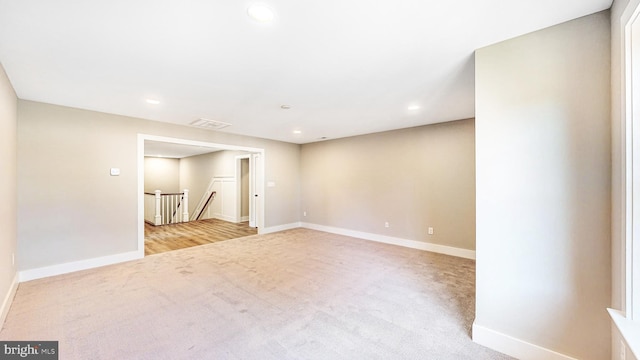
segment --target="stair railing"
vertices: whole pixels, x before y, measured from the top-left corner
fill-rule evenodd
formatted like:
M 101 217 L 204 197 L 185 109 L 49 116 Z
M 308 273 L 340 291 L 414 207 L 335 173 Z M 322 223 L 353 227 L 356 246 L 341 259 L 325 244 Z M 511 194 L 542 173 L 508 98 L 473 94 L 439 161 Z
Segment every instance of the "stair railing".
M 217 191 L 212 191 L 208 197 L 204 204 L 198 213 L 195 219 L 196 220 L 200 220 L 201 217 L 210 204 L 211 202 L 215 197 L 217 193 L 215 192 Z
M 188 206 L 188 189 L 184 189 L 184 191 L 180 193 L 162 193 L 161 190 L 157 190 L 153 193 L 145 192 L 145 221 L 157 226 L 162 225 L 171 224 L 189 221 Z

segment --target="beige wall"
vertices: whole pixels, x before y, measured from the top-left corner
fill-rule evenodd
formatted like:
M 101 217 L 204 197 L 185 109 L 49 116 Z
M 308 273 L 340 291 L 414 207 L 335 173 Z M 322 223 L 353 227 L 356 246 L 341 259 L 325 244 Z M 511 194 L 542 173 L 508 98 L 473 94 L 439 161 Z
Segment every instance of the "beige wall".
M 302 218 L 304 222 L 468 249 L 475 249 L 474 120 L 464 120 L 452 122 L 302 145 L 301 158 L 302 190 L 302 211 L 307 211 L 307 216 Z M 427 235 L 428 226 L 434 227 L 434 235 Z M 384 223 L 389 222 L 389 228 L 385 228 Z
M 13 263 L 12 256 L 16 254 L 17 244 L 16 216 L 17 202 L 16 162 L 17 158 L 16 132 L 17 114 L 17 98 L 13 88 L 0 63 L 0 200 L 0 328 L 4 319 L 4 315 L 8 309 L 13 281 L 16 275 L 16 268 Z
M 265 187 L 265 227 L 299 222 L 299 146 L 291 144 L 145 120 L 27 101 L 18 100 L 18 242 L 19 270 L 25 270 L 133 251 L 137 250 L 137 200 L 137 137 L 138 133 L 265 149 L 265 181 L 278 180 L 279 187 Z M 121 168 L 121 175 L 116 177 L 109 176 L 110 167 Z
M 476 52 L 477 288 L 475 324 L 514 338 L 581 359 L 605 359 L 610 357 L 610 326 L 605 308 L 609 306 L 611 286 L 610 235 L 610 55 L 609 12 L 602 12 L 481 49 Z
M 180 159 L 149 157 L 144 157 L 144 192 L 153 192 L 156 190 L 160 190 L 164 193 L 174 193 L 181 192 L 182 188 L 180 186 Z
M 219 151 L 190 157 L 182 158 L 180 162 L 180 187 L 189 189 L 190 194 L 189 213 L 193 212 L 206 191 L 212 177 L 236 177 L 236 156 L 248 153 L 241 151 L 230 151 Z

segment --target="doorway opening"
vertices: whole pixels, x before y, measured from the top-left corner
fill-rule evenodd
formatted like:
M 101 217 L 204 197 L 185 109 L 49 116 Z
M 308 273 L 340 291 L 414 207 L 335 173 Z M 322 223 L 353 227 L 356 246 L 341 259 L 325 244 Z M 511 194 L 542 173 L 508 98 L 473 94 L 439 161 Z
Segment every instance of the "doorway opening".
M 210 242 L 256 234 L 264 227 L 263 174 L 264 149 L 142 134 L 138 134 L 138 252 L 142 258 L 145 254 L 145 230 L 151 227 L 148 220 L 149 214 L 145 215 L 145 206 L 149 210 L 146 197 L 157 189 L 149 189 L 164 186 L 169 189 L 167 193 L 180 193 L 189 197 L 189 201 L 180 211 L 189 211 L 188 217 L 184 217 L 183 222 L 155 227 L 152 232 L 156 235 L 154 239 L 170 240 L 171 235 L 183 242 L 185 247 L 195 246 Z M 145 160 L 154 159 L 185 159 L 189 161 L 180 161 L 179 174 L 172 176 L 176 179 L 168 185 L 163 176 L 159 176 L 162 181 L 148 182 L 145 173 Z M 210 202 L 214 205 L 195 213 L 195 206 L 200 203 L 202 198 L 209 195 L 206 191 L 214 193 L 212 197 L 218 197 L 218 201 Z M 208 169 L 201 163 L 211 158 L 229 159 L 222 165 L 216 164 L 216 168 Z M 196 219 L 194 215 L 206 220 L 192 221 Z M 166 249 L 181 247 L 174 244 Z M 193 188 L 184 190 L 187 185 Z

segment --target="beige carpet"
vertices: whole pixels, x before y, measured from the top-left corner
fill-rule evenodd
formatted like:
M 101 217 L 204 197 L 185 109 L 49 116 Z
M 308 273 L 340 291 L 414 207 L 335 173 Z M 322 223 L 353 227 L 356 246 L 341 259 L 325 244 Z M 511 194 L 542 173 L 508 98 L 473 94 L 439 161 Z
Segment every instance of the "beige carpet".
M 147 257 L 141 260 L 34 281 L 21 284 L 0 335 L 0 340 L 59 340 L 60 359 L 509 359 L 500 354 L 473 343 L 469 334 L 474 315 L 474 261 L 303 229 L 296 229 L 273 234 L 252 236 Z

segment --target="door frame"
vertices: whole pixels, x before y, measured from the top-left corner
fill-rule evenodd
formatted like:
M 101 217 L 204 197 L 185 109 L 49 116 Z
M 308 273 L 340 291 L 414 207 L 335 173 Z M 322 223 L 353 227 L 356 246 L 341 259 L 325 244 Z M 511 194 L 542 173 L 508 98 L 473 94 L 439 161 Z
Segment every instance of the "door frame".
M 256 195 L 260 200 L 256 205 L 254 210 L 257 230 L 264 228 L 264 207 L 266 201 L 262 201 L 264 192 L 264 185 L 262 179 L 264 179 L 264 168 L 263 164 L 265 151 L 263 148 L 257 148 L 227 144 L 207 142 L 177 138 L 138 133 L 137 138 L 137 159 L 138 181 L 138 189 L 137 193 L 138 199 L 138 247 L 137 252 L 140 257 L 144 257 L 144 146 L 145 140 L 211 148 L 216 150 L 247 151 L 251 161 L 255 154 L 260 161 L 254 164 L 253 169 L 250 161 L 250 172 L 251 174 L 250 183 L 252 183 L 252 177 L 258 180 L 253 182 L 255 185 L 250 195 Z

